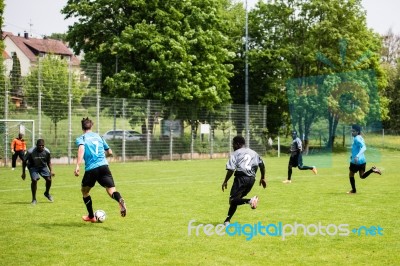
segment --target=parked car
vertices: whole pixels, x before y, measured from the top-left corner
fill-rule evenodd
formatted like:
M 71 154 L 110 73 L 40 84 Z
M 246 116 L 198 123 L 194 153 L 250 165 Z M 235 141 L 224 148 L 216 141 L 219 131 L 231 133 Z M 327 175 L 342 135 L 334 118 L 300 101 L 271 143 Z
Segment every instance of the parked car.
M 122 140 L 124 137 L 124 133 L 125 135 L 125 140 L 128 141 L 138 141 L 142 139 L 143 139 L 143 135 L 136 131 L 130 130 L 109 130 L 111 131 L 107 131 L 103 136 L 103 139 L 108 140 L 112 140 L 117 139 Z

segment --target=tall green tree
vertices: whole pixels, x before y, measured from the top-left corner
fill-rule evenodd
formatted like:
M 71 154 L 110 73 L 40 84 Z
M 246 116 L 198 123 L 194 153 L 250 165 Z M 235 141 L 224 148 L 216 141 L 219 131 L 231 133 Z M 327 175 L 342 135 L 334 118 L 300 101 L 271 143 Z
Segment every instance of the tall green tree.
M 345 93 L 339 97 L 329 97 L 339 91 L 350 81 L 364 88 L 353 93 L 364 91 L 364 94 L 384 88 L 385 81 L 379 63 L 380 41 L 378 36 L 367 28 L 365 12 L 362 8 L 360 0 L 334 0 L 330 1 L 316 0 L 278 0 L 268 3 L 260 2 L 252 13 L 251 32 L 253 37 L 252 63 L 259 68 L 258 74 L 263 73 L 262 77 L 258 79 L 260 88 L 254 91 L 265 90 L 266 102 L 279 95 L 279 91 L 286 91 L 289 102 L 281 98 L 282 103 L 287 103 L 290 111 L 292 126 L 308 139 L 312 124 L 319 119 L 327 119 L 329 127 L 329 141 L 328 145 L 332 145 L 337 125 L 340 120 L 347 123 L 342 112 L 346 112 L 349 106 L 355 107 L 360 102 L 358 99 L 368 100 L 368 105 L 359 105 L 359 107 L 370 106 L 362 111 L 377 117 L 385 118 L 387 103 L 382 95 L 375 93 L 375 97 L 363 98 L 363 94 L 356 94 L 353 101 L 349 101 L 349 94 Z M 367 124 L 368 116 L 346 117 L 354 123 Z M 360 87 L 356 86 L 346 86 L 349 91 Z M 372 70 L 375 75 L 368 75 Z M 353 108 L 354 112 L 359 109 Z
M 79 103 L 86 90 L 88 84 L 80 81 L 80 74 L 73 72 L 69 69 L 67 61 L 56 56 L 48 55 L 41 59 L 38 64 L 31 69 L 30 73 L 26 78 L 26 84 L 24 87 L 24 94 L 29 99 L 28 106 L 33 107 L 38 107 L 39 100 L 38 95 L 41 95 L 41 100 L 42 112 L 51 119 L 54 126 L 55 136 L 55 142 L 57 142 L 57 124 L 61 121 L 67 118 L 68 112 L 68 106 L 71 94 L 73 104 L 74 103 Z
M 17 53 L 14 53 L 12 57 L 12 68 L 10 74 L 11 91 L 11 95 L 18 97 L 22 97 L 22 84 L 23 82 L 21 72 L 21 68 L 20 61 L 17 55 Z
M 193 0 L 183 1 L 179 0 L 153 1 L 148 2 L 140 0 L 131 1 L 113 0 L 81 1 L 69 0 L 62 12 L 68 17 L 77 17 L 79 21 L 70 28 L 67 38 L 75 52 L 84 51 L 86 60 L 102 63 L 105 88 L 102 93 L 123 97 L 159 100 L 171 108 L 165 115 L 177 117 L 191 117 L 186 107 L 191 105 L 191 112 L 205 108 L 212 111 L 215 106 L 230 102 L 229 83 L 232 65 L 227 62 L 234 54 L 227 49 L 230 40 L 225 34 L 225 22 L 221 18 L 222 2 L 217 0 Z
M 383 63 L 383 67 L 388 78 L 388 85 L 386 91 L 385 89 L 385 94 L 386 98 L 390 99 L 389 106 L 389 112 L 388 116 L 391 118 L 386 121 L 384 121 L 384 125 L 385 129 L 388 129 L 396 131 L 400 131 L 400 61 L 398 58 L 395 65 L 387 63 Z

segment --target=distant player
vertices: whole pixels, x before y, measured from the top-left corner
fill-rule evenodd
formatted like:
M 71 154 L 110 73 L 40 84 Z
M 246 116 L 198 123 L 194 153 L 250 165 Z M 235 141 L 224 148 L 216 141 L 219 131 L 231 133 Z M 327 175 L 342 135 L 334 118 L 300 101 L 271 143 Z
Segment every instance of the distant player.
M 19 136 L 14 139 L 13 140 L 11 144 L 12 162 L 12 170 L 15 170 L 16 166 L 16 162 L 18 157 L 22 160 L 23 160 L 26 150 L 26 143 L 24 139 L 23 138 L 23 134 L 19 133 L 18 135 Z
M 30 175 L 31 179 L 32 205 L 37 205 L 36 195 L 37 187 L 37 183 L 41 176 L 46 180 L 44 196 L 51 202 L 53 202 L 53 198 L 49 193 L 52 183 L 52 177 L 56 175 L 52 171 L 51 157 L 50 152 L 45 146 L 45 143 L 43 139 L 38 139 L 36 143 L 36 147 L 30 148 L 26 153 L 23 160 L 22 169 L 22 173 L 21 177 L 24 181 L 26 177 L 25 169 L 28 168 Z
M 237 205 L 250 204 L 251 208 L 253 209 L 257 208 L 258 198 L 256 195 L 250 199 L 244 198 L 251 190 L 255 182 L 256 174 L 259 166 L 261 174 L 260 185 L 265 189 L 267 185 L 265 177 L 265 166 L 263 161 L 257 153 L 251 149 L 245 147 L 245 139 L 241 136 L 237 136 L 233 138 L 232 144 L 234 151 L 230 157 L 226 165 L 226 169 L 227 171 L 226 176 L 222 185 L 222 192 L 226 189 L 229 178 L 234 174 L 235 178 L 230 192 L 229 203 L 230 205 L 227 216 L 224 222 L 225 225 L 229 225 L 231 219 L 237 209 Z
M 354 175 L 358 172 L 361 179 L 365 179 L 373 172 L 377 174 L 381 175 L 381 171 L 374 166 L 369 170 L 365 173 L 366 164 L 366 160 L 364 152 L 366 151 L 366 146 L 363 138 L 361 135 L 361 126 L 354 124 L 352 127 L 352 136 L 354 137 L 351 151 L 349 173 L 349 178 L 352 189 L 346 193 L 351 194 L 356 194 L 356 188 Z
M 301 139 L 297 136 L 297 132 L 296 131 L 292 131 L 291 135 L 293 140 L 290 149 L 290 153 L 291 153 L 288 165 L 288 176 L 287 180 L 284 180 L 283 183 L 291 183 L 292 169 L 294 167 L 298 167 L 299 170 L 311 170 L 316 174 L 317 174 L 317 170 L 315 166 L 305 166 L 303 165 L 302 152 L 302 143 Z
M 84 118 L 81 122 L 82 130 L 85 133 L 76 139 L 76 144 L 78 147 L 77 164 L 74 172 L 75 176 L 79 176 L 80 170 L 80 165 L 84 159 L 85 163 L 85 171 L 81 185 L 81 191 L 83 196 L 83 200 L 89 214 L 82 217 L 83 220 L 89 222 L 96 222 L 96 218 L 94 216 L 91 197 L 89 193 L 92 187 L 95 185 L 96 181 L 105 188 L 108 195 L 119 203 L 120 211 L 122 217 L 126 217 L 126 205 L 124 200 L 121 196 L 119 192 L 117 192 L 115 187 L 113 177 L 110 171 L 106 155 L 110 156 L 112 155 L 112 151 L 104 139 L 99 136 L 99 134 L 92 132 L 93 121 L 88 118 Z

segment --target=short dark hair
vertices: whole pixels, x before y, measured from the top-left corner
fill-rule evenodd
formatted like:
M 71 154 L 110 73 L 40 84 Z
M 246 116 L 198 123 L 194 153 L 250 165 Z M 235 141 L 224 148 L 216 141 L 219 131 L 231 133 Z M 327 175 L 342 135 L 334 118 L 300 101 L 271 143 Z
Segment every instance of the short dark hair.
M 81 122 L 82 130 L 89 130 L 91 129 L 93 125 L 93 121 L 91 120 L 87 117 L 85 118 L 83 118 Z
M 352 126 L 352 130 L 357 131 L 355 132 L 361 133 L 361 126 L 357 125 L 358 124 L 353 124 Z
M 240 145 L 241 146 L 245 145 L 245 140 L 243 136 L 236 136 L 233 138 L 233 142 L 235 145 L 235 143 Z
M 36 143 L 36 146 L 43 145 L 45 144 L 44 139 L 38 139 Z

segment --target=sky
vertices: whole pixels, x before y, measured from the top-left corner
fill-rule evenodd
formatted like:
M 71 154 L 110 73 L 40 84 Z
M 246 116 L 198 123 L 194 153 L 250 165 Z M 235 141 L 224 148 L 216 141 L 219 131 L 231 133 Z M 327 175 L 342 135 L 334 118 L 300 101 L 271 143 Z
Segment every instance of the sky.
M 67 2 L 67 0 L 5 0 L 4 24 L 3 31 L 9 31 L 16 35 L 19 33 L 29 32 L 32 37 L 41 37 L 55 33 L 65 33 L 68 29 L 68 25 L 72 25 L 75 20 L 64 20 L 64 16 L 60 11 Z M 368 27 L 373 29 L 380 34 L 386 34 L 391 27 L 394 34 L 400 34 L 400 18 L 398 15 L 400 8 L 400 0 L 362 0 L 362 5 L 367 11 L 367 23 Z M 258 0 L 247 0 L 250 9 Z

